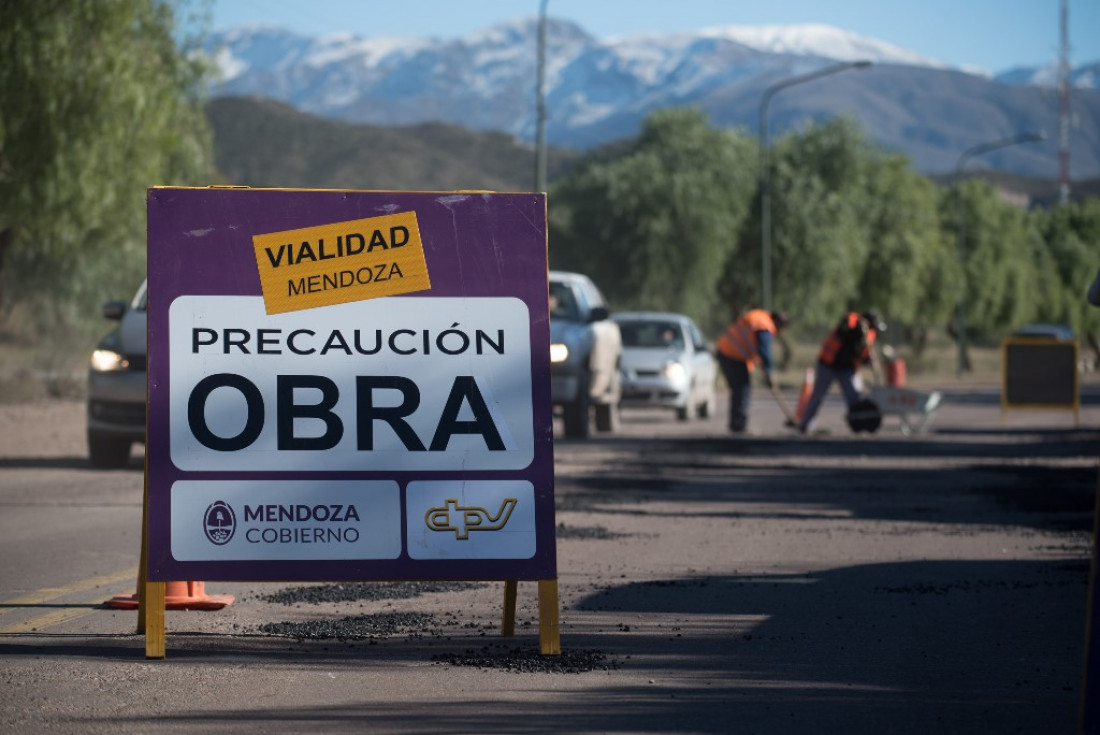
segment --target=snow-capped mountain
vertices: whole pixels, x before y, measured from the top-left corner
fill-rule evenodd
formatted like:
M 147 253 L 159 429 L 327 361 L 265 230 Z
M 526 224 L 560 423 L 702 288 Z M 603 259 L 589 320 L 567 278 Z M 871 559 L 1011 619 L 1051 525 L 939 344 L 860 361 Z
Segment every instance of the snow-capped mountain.
M 870 60 L 879 63 L 888 63 L 943 68 L 947 65 L 934 59 L 910 52 L 885 42 L 868 38 L 830 26 L 818 24 L 804 24 L 783 26 L 732 26 L 704 29 L 700 35 L 731 40 L 758 51 L 775 54 L 789 54 L 811 56 L 842 61 Z
M 993 78 L 999 82 L 1010 84 L 1032 85 L 1047 87 L 1057 87 L 1059 80 L 1059 70 L 1057 65 L 1052 64 L 1047 66 L 1037 67 L 1025 67 L 1015 68 L 998 74 Z M 1100 61 L 1071 69 L 1069 75 L 1070 86 L 1076 89 L 1100 89 Z
M 547 20 L 547 138 L 552 145 L 585 148 L 633 135 L 648 112 L 664 106 L 690 105 L 705 109 L 714 124 L 755 130 L 762 92 L 775 83 L 837 63 L 867 59 L 876 64 L 869 70 L 831 75 L 775 96 L 769 109 L 772 134 L 814 120 L 852 114 L 882 146 L 909 154 L 918 169 L 931 172 L 949 171 L 960 151 L 973 144 L 1037 127 L 1057 130 L 1056 108 L 1045 101 L 1050 92 L 969 74 L 883 42 L 822 25 L 710 28 L 699 32 L 596 39 L 571 22 Z M 383 125 L 441 121 L 474 129 L 504 131 L 526 141 L 534 140 L 537 19 L 523 19 L 495 26 L 461 39 L 361 38 L 348 34 L 311 38 L 273 27 L 244 28 L 212 35 L 209 47 L 223 75 L 213 94 L 269 96 L 320 117 Z M 1083 89 L 1074 113 L 1087 133 L 1073 143 L 1078 170 L 1100 171 L 1100 93 Z M 1057 169 L 1050 145 L 1004 151 L 986 159 L 1023 174 L 1050 175 Z

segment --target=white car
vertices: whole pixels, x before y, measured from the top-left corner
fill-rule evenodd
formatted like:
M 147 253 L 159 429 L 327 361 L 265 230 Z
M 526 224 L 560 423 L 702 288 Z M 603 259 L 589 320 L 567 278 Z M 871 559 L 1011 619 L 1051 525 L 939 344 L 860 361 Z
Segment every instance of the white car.
M 118 326 L 103 338 L 92 354 L 89 367 L 87 397 L 87 439 L 90 460 L 93 466 L 104 468 L 120 468 L 128 465 L 132 443 L 145 441 L 146 419 L 146 365 L 147 361 L 146 328 L 147 293 L 144 282 L 130 302 L 112 301 L 103 306 L 103 316 L 119 322 Z
M 622 401 L 624 406 L 658 406 L 674 409 L 678 418 L 685 421 L 695 417 L 705 418 L 715 415 L 717 362 L 710 352 L 696 324 L 687 315 L 665 312 L 620 312 L 613 317 L 620 328 L 623 343 L 622 380 Z
M 586 439 L 590 432 L 591 413 L 595 412 L 595 423 L 597 431 L 612 432 L 618 427 L 621 390 L 620 375 L 622 342 L 618 326 L 612 321 L 604 298 L 593 282 L 585 275 L 559 271 L 549 271 L 549 283 L 551 362 L 551 390 L 553 405 L 561 407 L 565 437 Z

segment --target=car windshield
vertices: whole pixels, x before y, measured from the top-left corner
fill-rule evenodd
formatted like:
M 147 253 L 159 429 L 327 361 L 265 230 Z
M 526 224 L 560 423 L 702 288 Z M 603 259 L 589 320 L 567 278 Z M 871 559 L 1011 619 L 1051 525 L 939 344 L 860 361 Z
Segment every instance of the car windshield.
M 558 282 L 549 282 L 549 310 L 551 318 L 558 318 L 573 321 L 579 321 L 577 302 L 572 291 L 566 284 Z
M 684 344 L 682 330 L 678 324 L 666 321 L 624 321 L 620 323 L 623 346 L 628 347 L 653 348 L 682 348 Z

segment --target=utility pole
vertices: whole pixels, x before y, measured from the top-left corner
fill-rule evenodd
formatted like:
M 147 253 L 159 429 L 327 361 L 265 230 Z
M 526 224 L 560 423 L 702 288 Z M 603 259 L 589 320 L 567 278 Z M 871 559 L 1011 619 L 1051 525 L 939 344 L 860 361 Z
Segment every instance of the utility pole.
M 1060 17 L 1060 51 L 1059 74 L 1059 135 L 1060 201 L 1062 205 L 1068 204 L 1070 197 L 1070 175 L 1069 171 L 1070 143 L 1069 137 L 1070 127 L 1070 106 L 1069 102 L 1070 86 L 1069 42 L 1068 37 L 1068 0 L 1061 0 Z
M 538 33 L 537 64 L 536 117 L 536 156 L 535 191 L 540 192 L 546 191 L 546 179 L 547 159 L 545 133 L 546 115 L 545 90 L 545 56 L 546 34 L 546 12 L 548 0 L 541 0 L 540 5 Z

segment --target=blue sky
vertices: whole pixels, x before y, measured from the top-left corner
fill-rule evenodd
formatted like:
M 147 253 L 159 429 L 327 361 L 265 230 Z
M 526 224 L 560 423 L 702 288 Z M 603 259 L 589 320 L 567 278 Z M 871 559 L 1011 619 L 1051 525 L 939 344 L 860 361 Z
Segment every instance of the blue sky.
M 596 37 L 663 31 L 696 30 L 710 26 L 822 23 L 887 42 L 960 68 L 997 72 L 1020 66 L 1040 66 L 1055 63 L 1058 57 L 1060 0 L 548 0 L 548 15 L 574 21 Z M 503 21 L 538 14 L 539 0 L 212 0 L 213 28 L 219 30 L 256 23 L 274 24 L 309 35 L 348 31 L 360 36 L 459 37 Z M 1069 0 L 1071 64 L 1100 61 L 1100 0 Z

